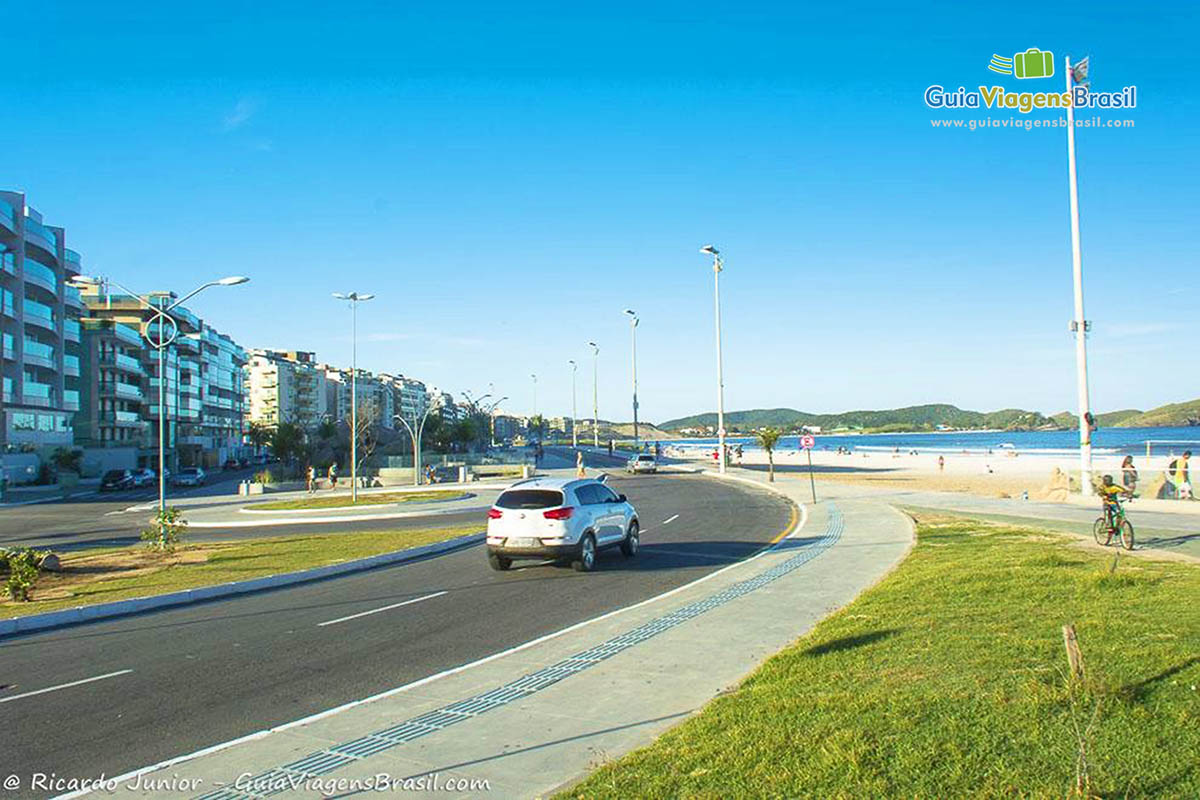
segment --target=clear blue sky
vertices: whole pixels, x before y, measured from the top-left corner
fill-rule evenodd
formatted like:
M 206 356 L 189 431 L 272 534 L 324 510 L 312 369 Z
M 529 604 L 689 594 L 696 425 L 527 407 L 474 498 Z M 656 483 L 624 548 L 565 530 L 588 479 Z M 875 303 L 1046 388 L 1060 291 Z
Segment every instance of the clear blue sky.
M 934 112 L 922 103 L 928 84 L 1061 90 L 1061 56 L 1090 54 L 1094 89 L 1138 88 L 1138 109 L 1109 115 L 1136 120 L 1135 129 L 1083 130 L 1078 142 L 1088 316 L 1093 320 L 1093 405 L 1099 411 L 1195 398 L 1197 345 L 1198 113 L 1193 72 L 1197 6 L 1176 4 L 1040 4 L 1032 10 L 976 10 L 958 2 L 915 7 L 777 4 L 572 4 L 194 3 L 23 3 L 4 9 L 0 186 L 22 189 L 94 270 L 138 287 L 188 289 L 208 277 L 243 273 L 252 284 L 202 294 L 192 308 L 245 345 L 310 349 L 334 364 L 350 361 L 349 312 L 328 293 L 360 289 L 379 296 L 360 313 L 360 363 L 371 370 L 404 372 L 455 392 L 496 386 L 517 413 L 532 408 L 530 372 L 539 374 L 539 410 L 570 414 L 569 358 L 580 360 L 580 413 L 590 406 L 590 338 L 601 343 L 600 415 L 628 419 L 629 334 L 622 308 L 640 311 L 639 372 L 643 419 L 659 420 L 715 407 L 711 274 L 698 246 L 710 241 L 722 248 L 727 409 L 784 405 L 818 412 L 947 401 L 982 411 L 1016 405 L 1052 413 L 1074 406 L 1074 360 L 1067 323 L 1072 313 L 1064 130 L 934 130 L 931 118 L 1017 117 L 1015 112 Z M 1050 81 L 1021 81 L 987 72 L 988 59 L 1033 47 L 1054 51 L 1059 75 Z

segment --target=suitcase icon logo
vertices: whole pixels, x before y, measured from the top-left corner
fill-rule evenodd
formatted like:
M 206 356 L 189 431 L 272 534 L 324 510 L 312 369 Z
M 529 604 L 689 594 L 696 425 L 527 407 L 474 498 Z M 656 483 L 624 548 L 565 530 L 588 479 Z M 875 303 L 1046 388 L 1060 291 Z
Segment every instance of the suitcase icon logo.
M 1013 58 L 1013 74 L 1019 79 L 1048 78 L 1054 76 L 1054 60 L 1053 53 L 1048 51 L 1042 51 L 1036 48 L 1031 48 L 1023 53 L 1016 53 Z

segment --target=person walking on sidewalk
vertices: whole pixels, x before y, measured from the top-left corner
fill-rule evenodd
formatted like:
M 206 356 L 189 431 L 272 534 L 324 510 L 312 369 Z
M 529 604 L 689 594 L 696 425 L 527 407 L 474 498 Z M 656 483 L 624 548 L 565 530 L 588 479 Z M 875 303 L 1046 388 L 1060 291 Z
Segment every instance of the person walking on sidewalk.
M 586 471 L 584 463 L 584 457 L 582 451 L 577 451 L 576 466 L 576 474 L 578 478 L 586 478 Z
M 327 476 L 331 486 L 331 490 L 336 490 L 337 486 L 338 472 L 336 461 L 328 467 Z
M 311 464 L 309 464 L 306 470 L 306 481 L 308 494 L 311 494 L 315 492 L 316 488 L 315 467 Z

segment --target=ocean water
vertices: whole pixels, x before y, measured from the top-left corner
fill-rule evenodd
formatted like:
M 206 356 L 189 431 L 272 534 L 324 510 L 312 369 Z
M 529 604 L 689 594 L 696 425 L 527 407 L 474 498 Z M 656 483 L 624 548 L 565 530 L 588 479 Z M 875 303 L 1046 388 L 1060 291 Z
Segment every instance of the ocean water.
M 1024 432 L 960 432 L 892 434 L 815 434 L 817 450 L 835 450 L 839 447 L 870 451 L 892 451 L 897 448 L 906 453 L 912 450 L 922 453 L 980 452 L 1008 450 L 1060 453 L 1079 452 L 1079 431 L 1028 431 Z M 1188 448 L 1200 454 L 1200 427 L 1158 427 L 1154 428 L 1102 428 L 1094 432 L 1092 437 L 1093 453 L 1097 455 L 1131 454 L 1145 456 L 1150 441 L 1152 455 L 1177 454 Z M 680 439 L 665 444 L 683 447 L 712 448 L 717 442 L 717 438 Z M 746 449 L 757 449 L 752 436 L 730 436 L 726 441 L 736 446 L 740 444 Z M 776 449 L 782 450 L 799 449 L 798 436 L 784 436 Z

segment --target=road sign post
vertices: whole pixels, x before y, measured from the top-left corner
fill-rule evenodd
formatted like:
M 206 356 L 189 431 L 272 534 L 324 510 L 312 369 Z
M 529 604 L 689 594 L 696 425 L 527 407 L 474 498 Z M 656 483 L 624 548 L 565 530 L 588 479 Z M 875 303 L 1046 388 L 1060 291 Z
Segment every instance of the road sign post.
M 802 448 L 806 451 L 808 462 L 810 477 L 810 486 L 812 494 L 812 501 L 815 505 L 817 501 L 815 490 L 815 481 L 811 456 L 812 447 L 815 447 L 815 438 L 811 435 L 803 435 L 800 440 Z

